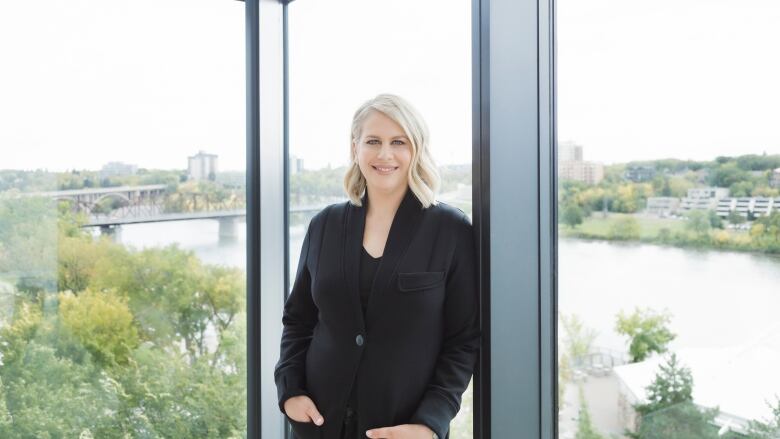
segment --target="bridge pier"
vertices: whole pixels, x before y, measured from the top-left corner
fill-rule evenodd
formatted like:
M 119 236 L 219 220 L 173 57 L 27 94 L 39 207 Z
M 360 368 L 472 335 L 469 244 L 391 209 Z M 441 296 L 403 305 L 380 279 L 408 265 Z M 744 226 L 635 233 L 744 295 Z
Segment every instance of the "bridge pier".
M 107 236 L 111 238 L 115 242 L 121 242 L 121 225 L 100 225 L 100 232 L 102 236 Z
M 219 242 L 235 242 L 238 238 L 238 218 L 234 217 L 225 217 L 219 219 Z

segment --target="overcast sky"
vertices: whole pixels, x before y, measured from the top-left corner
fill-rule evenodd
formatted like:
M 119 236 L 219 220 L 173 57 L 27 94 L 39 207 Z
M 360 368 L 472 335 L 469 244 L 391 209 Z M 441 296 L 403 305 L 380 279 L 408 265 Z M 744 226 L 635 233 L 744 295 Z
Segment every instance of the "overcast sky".
M 219 155 L 220 169 L 244 169 L 244 15 L 242 2 L 221 0 L 40 0 L 0 3 L 0 169 L 98 169 L 107 161 L 122 161 L 152 168 L 186 168 L 186 157 L 202 150 Z M 780 57 L 775 56 L 780 40 L 780 2 L 768 0 L 558 0 L 559 138 L 583 144 L 586 158 L 606 163 L 668 157 L 702 159 L 750 153 L 780 153 Z M 422 113 L 430 126 L 433 152 L 439 164 L 468 163 L 471 158 L 470 2 L 466 0 L 297 0 L 290 5 L 291 151 L 304 159 L 307 169 L 347 162 L 349 124 L 356 106 L 379 92 L 394 92 L 408 98 Z

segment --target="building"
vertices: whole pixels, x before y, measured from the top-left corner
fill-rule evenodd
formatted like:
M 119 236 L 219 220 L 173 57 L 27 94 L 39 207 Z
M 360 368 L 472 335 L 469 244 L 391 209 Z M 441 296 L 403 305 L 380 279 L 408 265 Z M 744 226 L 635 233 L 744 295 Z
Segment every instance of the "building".
M 747 219 L 751 215 L 754 217 L 766 216 L 770 215 L 774 212 L 780 211 L 780 198 L 758 197 L 740 197 L 738 198 L 724 198 L 719 201 L 717 207 L 717 214 L 722 217 L 727 217 L 733 211 L 735 211 Z
M 300 158 L 294 155 L 291 155 L 289 161 L 289 175 L 295 175 L 304 170 L 304 162 L 303 158 Z
M 121 162 L 109 162 L 104 164 L 99 172 L 100 178 L 105 178 L 115 176 L 124 176 L 135 175 L 137 171 L 137 165 L 129 164 Z
M 678 211 L 680 204 L 680 199 L 676 197 L 649 197 L 647 200 L 647 213 L 662 216 L 667 216 Z
M 707 187 L 702 188 L 693 188 L 688 190 L 687 196 L 681 200 L 680 207 L 683 211 L 717 209 L 719 200 L 728 197 L 729 193 L 729 188 Z
M 777 188 L 780 188 L 780 168 L 778 168 L 773 170 L 771 175 L 770 178 L 770 186 Z
M 604 168 L 602 164 L 583 160 L 583 147 L 572 142 L 564 142 L 559 145 L 558 175 L 560 180 L 571 180 L 578 181 L 593 185 L 599 183 L 604 177 Z
M 214 154 L 209 154 L 199 151 L 199 153 L 193 156 L 188 157 L 188 174 L 190 180 L 215 180 L 218 171 L 217 164 L 217 160 L 218 156 Z
M 583 148 L 582 146 L 570 141 L 567 142 L 563 142 L 559 144 L 559 149 L 558 153 L 559 161 L 583 161 Z
M 775 402 L 775 395 L 780 394 L 780 375 L 775 371 L 780 370 L 780 340 L 776 333 L 740 346 L 724 348 L 690 348 L 677 350 L 679 364 L 690 369 L 693 379 L 693 403 L 702 408 L 720 407 L 719 414 L 714 418 L 723 435 L 729 431 L 741 434 L 746 434 L 749 421 L 774 418 L 771 408 L 766 402 Z M 637 414 L 632 406 L 647 402 L 647 387 L 654 379 L 666 358 L 658 355 L 642 362 L 613 367 L 613 371 L 618 380 L 619 391 L 616 409 L 623 427 L 634 432 L 637 425 Z
M 631 181 L 636 182 L 643 182 L 652 180 L 656 176 L 656 171 L 654 167 L 650 166 L 630 166 L 625 170 L 624 174 L 624 178 Z

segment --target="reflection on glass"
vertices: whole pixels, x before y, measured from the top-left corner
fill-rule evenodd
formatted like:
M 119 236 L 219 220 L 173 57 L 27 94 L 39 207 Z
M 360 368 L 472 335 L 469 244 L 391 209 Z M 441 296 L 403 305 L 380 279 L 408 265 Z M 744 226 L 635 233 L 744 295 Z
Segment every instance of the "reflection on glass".
M 780 136 L 768 119 L 777 117 L 779 61 L 767 55 L 780 36 L 778 3 L 766 1 L 640 1 L 589 0 L 583 3 L 565 0 L 558 3 L 559 119 L 558 171 L 559 175 L 559 429 L 561 438 L 780 438 L 780 327 L 778 323 L 780 268 Z
M 131 4 L 45 1 L 34 5 L 7 2 L 0 6 L 0 40 L 20 42 L 4 61 L 25 69 L 0 71 L 0 117 L 5 121 L 0 136 L 3 147 L 0 175 L 0 438 L 52 437 L 83 438 L 163 437 L 243 438 L 246 419 L 244 223 L 244 103 L 243 7 L 236 3 L 138 1 Z M 220 29 L 205 36 L 201 28 L 187 22 Z M 40 111 L 27 111 L 33 103 Z
M 349 161 L 349 131 L 353 113 L 364 101 L 381 93 L 397 94 L 409 100 L 424 116 L 431 134 L 431 150 L 442 177 L 442 186 L 437 198 L 471 214 L 471 6 L 467 1 L 417 1 L 369 2 L 353 0 L 339 0 L 326 2 L 294 2 L 289 5 L 290 175 L 290 280 L 294 277 L 305 229 L 314 214 L 329 204 L 347 200 L 342 183 Z M 472 388 L 471 384 L 463 396 L 460 412 L 451 424 L 450 437 L 454 439 L 472 438 Z

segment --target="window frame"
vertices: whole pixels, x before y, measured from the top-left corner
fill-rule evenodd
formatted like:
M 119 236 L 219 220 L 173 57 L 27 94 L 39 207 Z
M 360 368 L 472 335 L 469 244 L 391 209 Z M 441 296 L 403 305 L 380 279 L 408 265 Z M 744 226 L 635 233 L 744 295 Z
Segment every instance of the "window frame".
M 474 438 L 519 437 L 552 439 L 557 437 L 557 222 L 556 125 L 555 0 L 472 0 L 472 137 L 473 221 L 478 251 L 483 342 L 474 375 Z M 289 204 L 288 83 L 287 6 L 292 0 L 246 0 L 247 106 L 247 437 L 289 437 L 287 422 L 278 410 L 273 372 L 281 330 L 281 310 L 289 288 L 288 208 Z

